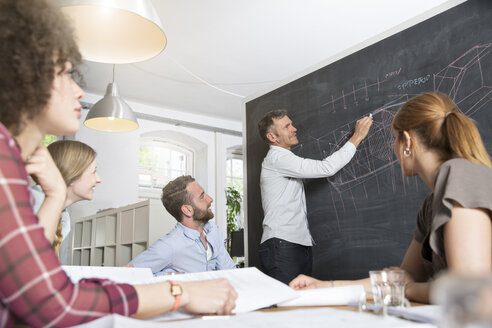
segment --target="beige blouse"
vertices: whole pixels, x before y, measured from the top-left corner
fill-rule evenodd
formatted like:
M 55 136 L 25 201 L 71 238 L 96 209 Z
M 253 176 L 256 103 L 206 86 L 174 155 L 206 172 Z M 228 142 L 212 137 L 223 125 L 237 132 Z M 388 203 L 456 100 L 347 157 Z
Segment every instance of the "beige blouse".
M 451 212 L 454 200 L 465 208 L 480 208 L 489 210 L 489 217 L 492 217 L 492 169 L 484 165 L 475 164 L 465 159 L 459 158 L 449 160 L 441 165 L 436 176 L 434 192 L 427 196 L 417 216 L 417 226 L 413 238 L 422 245 L 422 256 L 425 268 L 430 277 L 447 268 L 443 234 L 443 227 L 451 218 Z

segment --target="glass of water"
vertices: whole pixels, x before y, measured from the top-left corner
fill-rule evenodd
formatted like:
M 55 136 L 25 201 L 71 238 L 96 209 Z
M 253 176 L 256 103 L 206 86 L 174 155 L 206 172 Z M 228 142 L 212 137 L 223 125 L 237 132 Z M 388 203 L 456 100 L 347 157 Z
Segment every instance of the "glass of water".
M 379 306 L 383 309 L 386 307 L 404 307 L 409 303 L 405 298 L 405 270 L 375 270 L 369 272 L 372 288 L 372 293 L 375 305 Z

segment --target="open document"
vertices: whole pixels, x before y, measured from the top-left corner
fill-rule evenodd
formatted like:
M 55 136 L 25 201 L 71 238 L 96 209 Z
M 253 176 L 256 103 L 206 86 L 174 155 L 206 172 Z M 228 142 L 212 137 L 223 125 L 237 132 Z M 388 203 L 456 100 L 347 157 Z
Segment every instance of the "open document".
M 311 306 L 334 305 L 346 305 L 350 302 L 357 301 L 363 291 L 362 286 L 350 286 L 296 291 L 281 282 L 266 275 L 254 267 L 247 268 L 172 275 L 154 277 L 148 268 L 78 266 L 63 266 L 63 268 L 71 278 L 75 282 L 82 278 L 96 277 L 101 278 L 107 278 L 121 283 L 140 284 L 147 284 L 165 281 L 170 279 L 176 281 L 196 281 L 223 278 L 227 279 L 236 290 L 239 295 L 233 313 L 244 313 L 275 305 L 284 306 Z M 179 315 L 180 311 L 175 311 L 166 319 L 175 319 L 191 316 L 186 313 Z M 164 317 L 158 320 L 165 320 Z
M 233 312 L 236 313 L 243 313 L 274 305 L 278 303 L 298 297 L 297 292 L 281 282 L 266 275 L 254 267 L 248 268 L 192 273 L 168 276 L 160 276 L 156 277 L 150 282 L 165 281 L 171 279 L 175 281 L 194 281 L 207 280 L 221 278 L 226 278 L 235 289 L 238 295 L 236 302 L 236 307 Z

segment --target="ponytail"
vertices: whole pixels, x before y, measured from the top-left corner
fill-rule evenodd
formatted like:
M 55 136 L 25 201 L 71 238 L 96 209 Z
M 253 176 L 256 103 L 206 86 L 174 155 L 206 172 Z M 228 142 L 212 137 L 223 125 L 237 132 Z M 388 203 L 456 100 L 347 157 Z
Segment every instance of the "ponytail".
M 457 157 L 464 158 L 474 163 L 487 165 L 492 168 L 492 163 L 476 126 L 472 119 L 461 113 L 454 102 L 445 94 L 441 93 L 427 92 L 416 96 L 410 99 L 399 109 L 394 118 L 392 123 L 392 127 L 400 136 L 405 131 L 409 132 L 411 136 L 415 134 L 426 148 L 436 151 L 440 155 L 440 159 L 444 161 Z
M 52 246 L 58 259 L 60 258 L 60 250 L 63 238 L 62 230 L 62 226 L 61 219 L 58 224 L 57 229 L 55 235 L 54 242 L 53 240 Z
M 444 120 L 443 128 L 447 137 L 450 149 L 455 156 L 458 157 L 467 159 L 472 162 L 486 165 L 492 168 L 492 163 L 477 128 L 472 119 L 461 113 L 457 112 L 448 112 Z

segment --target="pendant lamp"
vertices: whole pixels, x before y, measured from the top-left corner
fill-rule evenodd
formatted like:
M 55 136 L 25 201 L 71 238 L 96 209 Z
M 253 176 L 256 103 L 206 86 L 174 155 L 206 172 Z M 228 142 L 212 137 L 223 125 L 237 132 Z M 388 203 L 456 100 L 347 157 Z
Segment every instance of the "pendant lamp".
M 113 81 L 108 84 L 104 97 L 93 105 L 86 117 L 84 124 L 87 127 L 96 130 L 110 132 L 126 132 L 134 130 L 138 128 L 138 124 L 134 112 L 126 102 L 120 97 L 116 83 L 114 81 L 114 73 L 115 65 L 113 65 Z
M 150 0 L 50 0 L 68 16 L 74 26 L 80 50 L 84 59 L 97 62 L 118 64 L 139 62 L 156 56 L 165 48 L 167 40 L 163 30 L 161 22 Z

